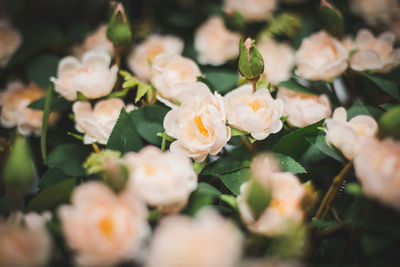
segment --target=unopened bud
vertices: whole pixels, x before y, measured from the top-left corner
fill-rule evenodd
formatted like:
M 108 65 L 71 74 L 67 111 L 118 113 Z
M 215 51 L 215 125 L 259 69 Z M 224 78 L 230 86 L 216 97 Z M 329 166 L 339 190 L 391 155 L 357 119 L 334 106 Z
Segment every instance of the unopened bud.
M 123 45 L 129 43 L 131 39 L 132 35 L 130 25 L 127 19 L 123 5 L 120 2 L 115 8 L 108 25 L 107 32 L 107 38 L 116 45 Z
M 264 70 L 264 62 L 263 58 L 261 54 L 255 45 L 255 41 L 249 38 L 244 42 L 243 39 L 240 40 L 239 49 L 240 52 L 239 57 L 238 67 L 241 74 L 246 78 L 250 80 L 258 79 Z

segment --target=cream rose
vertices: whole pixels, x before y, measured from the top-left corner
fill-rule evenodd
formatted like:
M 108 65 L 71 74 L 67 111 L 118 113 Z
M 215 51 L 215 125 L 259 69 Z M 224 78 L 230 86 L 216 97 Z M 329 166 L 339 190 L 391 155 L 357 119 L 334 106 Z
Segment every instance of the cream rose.
M 170 216 L 162 220 L 156 231 L 150 247 L 149 253 L 145 267 L 175 267 L 180 266 L 203 267 L 233 267 L 239 260 L 242 250 L 243 237 L 241 233 L 233 224 L 222 217 L 216 211 L 209 209 L 204 209 L 197 213 L 195 219 L 180 215 Z
M 179 55 L 182 53 L 184 45 L 183 40 L 177 37 L 169 35 L 164 36 L 156 34 L 152 34 L 146 38 L 143 42 L 136 47 L 132 49 L 132 51 L 127 58 L 127 62 L 128 66 L 139 79 L 146 82 L 150 81 L 151 75 L 151 66 L 156 57 L 161 54 L 166 53 L 172 55 Z
M 385 204 L 400 210 L 400 143 L 391 139 L 387 139 L 380 141 L 374 138 L 365 138 L 362 143 L 359 150 L 354 159 L 354 165 L 357 177 L 361 182 L 364 193 L 369 197 L 376 199 Z
M 342 107 L 338 107 L 340 108 L 336 108 L 331 119 L 326 119 L 326 142 L 330 145 L 332 145 L 339 149 L 347 159 L 352 160 L 358 151 L 360 147 L 361 140 L 365 137 L 374 136 L 378 130 L 378 126 L 376 122 L 372 117 L 365 115 L 359 115 L 352 118 L 351 120 L 347 121 L 347 111 Z
M 258 140 L 264 139 L 272 133 L 276 133 L 280 131 L 282 127 L 282 123 L 280 119 L 283 111 L 283 104 L 281 100 L 274 100 L 267 89 L 259 89 L 253 93 L 252 85 L 246 84 L 230 92 L 224 96 L 224 100 L 227 113 L 227 118 L 230 126 L 250 134 L 254 138 Z
M 326 95 L 317 95 L 298 92 L 288 89 L 280 87 L 277 94 L 277 99 L 281 99 L 283 102 L 284 111 L 283 109 L 283 116 L 288 116 L 287 122 L 292 126 L 301 128 L 331 116 L 331 105 L 329 99 Z
M 46 96 L 46 91 L 42 89 L 33 83 L 31 83 L 27 86 L 17 80 L 8 84 L 6 91 L 0 94 L 0 106 L 2 106 L 1 113 L 0 122 L 3 127 L 11 128 L 16 126 L 19 133 L 25 136 L 32 134 L 39 136 L 41 132 L 43 112 L 39 110 L 35 110 L 27 107 L 33 102 Z M 54 123 L 58 116 L 56 113 L 50 113 L 49 120 L 50 125 Z
M 258 218 L 256 218 L 247 202 L 248 196 L 253 179 L 243 184 L 240 189 L 240 194 L 237 198 L 238 207 L 243 221 L 251 231 L 267 236 L 273 236 L 285 233 L 292 225 L 301 223 L 304 217 L 304 213 L 301 207 L 301 203 L 305 195 L 305 190 L 297 177 L 291 173 L 285 172 L 276 172 L 276 164 L 271 158 L 263 155 L 255 158 L 252 167 L 252 171 L 254 175 L 254 179 L 264 188 L 266 192 L 270 192 L 271 196 L 270 203 Z M 259 171 L 262 169 L 267 169 L 267 171 Z
M 46 267 L 51 255 L 52 245 L 52 241 L 50 236 L 46 229 L 45 223 L 50 214 L 41 215 L 34 213 L 23 214 L 18 212 L 19 213 L 12 213 L 7 221 L 2 221 L 0 216 L 0 266 L 36 267 L 45 266 Z
M 157 98 L 162 102 L 171 107 L 174 107 L 183 101 L 187 93 L 191 93 L 191 86 L 197 81 L 197 77 L 202 75 L 201 74 L 199 67 L 191 60 L 178 55 L 173 55 L 164 54 L 157 56 L 152 65 L 152 76 L 151 81 L 157 90 Z
M 226 121 L 226 115 L 222 98 L 217 92 L 213 95 L 205 84 L 197 82 L 194 86 L 194 94 L 184 100 L 181 106 L 168 112 L 164 119 L 164 124 L 167 134 L 177 139 L 170 146 L 170 151 L 180 151 L 197 161 L 202 161 L 206 158 L 208 154 L 215 155 L 219 152 L 231 137 L 231 129 L 225 125 Z
M 8 22 L 4 20 L 0 20 L 0 67 L 5 67 L 11 59 L 14 54 L 20 46 L 22 42 L 23 39 L 21 34 L 18 30 L 11 26 Z
M 245 19 L 249 21 L 265 21 L 271 14 L 272 16 L 273 11 L 277 8 L 278 2 L 277 0 L 224 0 L 224 9 L 227 11 L 236 11 L 242 14 Z
M 372 0 L 352 0 L 350 4 L 351 10 L 356 14 L 361 16 L 368 24 L 372 25 L 376 25 L 382 23 L 389 23 L 390 19 L 396 15 L 400 10 L 399 4 L 397 0 L 378 0 L 380 1 Z
M 211 17 L 197 29 L 194 39 L 196 49 L 198 53 L 198 61 L 202 64 L 208 64 L 216 66 L 222 65 L 229 60 L 235 58 L 239 55 L 239 51 L 238 47 L 241 36 L 239 33 L 232 32 L 226 28 L 224 22 L 222 18 L 217 16 Z
M 51 80 L 55 85 L 55 91 L 57 92 L 69 101 L 73 101 L 77 99 L 77 92 L 82 93 L 86 98 L 94 99 L 108 95 L 112 90 L 117 78 L 118 67 L 114 64 L 111 68 L 109 67 L 111 60 L 110 55 L 104 52 L 94 51 L 89 51 L 84 54 L 81 61 L 71 56 L 66 57 L 61 60 L 58 65 L 57 78 L 52 77 Z
M 320 80 L 329 81 L 338 76 L 346 70 L 348 65 L 347 63 L 348 53 L 347 49 L 336 39 L 332 37 L 325 32 L 321 31 L 310 36 L 304 39 L 303 40 L 299 49 L 296 54 L 295 58 L 296 66 L 297 64 L 296 74 L 306 79 L 313 80 Z
M 133 259 L 137 255 L 148 232 L 148 226 L 146 221 L 147 211 L 145 206 L 131 195 L 126 194 L 116 195 L 111 189 L 101 182 L 96 182 L 92 181 L 79 186 L 73 192 L 71 198 L 72 205 L 64 205 L 59 208 L 58 212 L 66 241 L 70 248 L 76 252 L 76 263 L 81 266 L 111 266 L 123 261 L 128 261 Z
M 80 58 L 85 52 L 92 51 L 96 51 L 105 52 L 112 56 L 114 55 L 114 46 L 112 42 L 108 40 L 107 35 L 107 24 L 100 24 L 96 30 L 87 35 L 82 44 L 74 49 L 74 50 L 76 57 Z
M 294 51 L 292 47 L 285 43 L 279 43 L 271 39 L 268 39 L 257 42 L 257 47 L 263 57 L 265 66 L 263 75 L 265 79 L 275 86 L 281 82 L 287 80 L 291 77 L 291 72 L 294 65 Z
M 84 144 L 89 144 L 97 142 L 101 144 L 106 144 L 114 126 L 116 123 L 122 108 L 126 108 L 128 112 L 134 109 L 134 105 L 129 105 L 125 106 L 124 102 L 118 98 L 110 98 L 112 99 L 103 100 L 96 103 L 93 109 L 90 103 L 88 102 L 79 101 L 74 103 L 72 108 L 74 113 L 76 122 L 75 127 L 78 131 L 85 134 L 84 139 Z
M 129 178 L 127 186 L 128 192 L 137 194 L 145 200 L 148 205 L 155 207 L 165 213 L 172 213 L 177 212 L 185 206 L 189 198 L 191 192 L 195 190 L 197 186 L 197 176 L 193 169 L 191 160 L 182 154 L 176 153 L 170 151 L 162 152 L 156 147 L 151 146 L 143 148 L 139 153 L 127 153 L 124 158 L 129 170 Z
M 353 44 L 352 49 L 357 51 L 350 57 L 350 64 L 351 68 L 357 71 L 372 70 L 378 72 L 388 72 L 400 64 L 400 48 L 393 49 L 393 45 L 395 41 L 395 37 L 392 33 L 388 32 L 381 33 L 376 39 L 368 29 L 361 29 L 358 33 L 354 43 Z

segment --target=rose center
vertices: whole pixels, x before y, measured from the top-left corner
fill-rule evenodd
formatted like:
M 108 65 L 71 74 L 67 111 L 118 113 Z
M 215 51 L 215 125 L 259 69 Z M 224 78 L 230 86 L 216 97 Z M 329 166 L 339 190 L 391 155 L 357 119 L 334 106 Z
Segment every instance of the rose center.
M 113 231 L 114 228 L 112 218 L 111 220 L 110 216 L 106 216 L 99 222 L 98 226 L 101 231 L 108 237 L 110 237 L 112 235 Z
M 206 137 L 209 136 L 209 132 L 204 125 L 202 121 L 201 116 L 196 116 L 194 119 L 195 124 L 201 134 Z

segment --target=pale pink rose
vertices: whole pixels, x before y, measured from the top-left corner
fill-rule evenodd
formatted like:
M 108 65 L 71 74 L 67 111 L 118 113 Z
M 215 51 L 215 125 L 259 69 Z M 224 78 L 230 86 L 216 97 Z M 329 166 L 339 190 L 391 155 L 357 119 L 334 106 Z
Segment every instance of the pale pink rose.
M 169 35 L 164 36 L 156 34 L 152 34 L 145 39 L 142 43 L 132 49 L 132 52 L 128 55 L 127 62 L 128 66 L 133 72 L 137 78 L 145 82 L 150 81 L 151 75 L 151 65 L 157 56 L 161 54 L 166 53 L 172 55 L 179 55 L 182 53 L 184 45 L 183 40 L 177 37 Z
M 71 198 L 71 205 L 64 205 L 59 208 L 58 212 L 61 222 L 65 239 L 69 247 L 77 253 L 75 258 L 76 262 L 79 266 L 111 266 L 123 261 L 129 261 L 135 258 L 141 249 L 142 244 L 148 233 L 148 226 L 146 221 L 147 213 L 146 207 L 131 194 L 124 194 L 116 195 L 111 189 L 101 182 L 92 181 L 83 184 L 77 187 L 73 192 Z
M 52 244 L 51 238 L 46 229 L 46 221 L 49 214 L 41 216 L 41 215 L 34 213 L 29 213 L 25 215 L 21 213 L 12 213 L 7 221 L 2 221 L 0 216 L 0 266 L 31 267 L 35 267 L 46 266 L 51 256 Z
M 303 40 L 299 49 L 296 54 L 295 59 L 297 67 L 296 74 L 308 80 L 318 80 L 329 81 L 342 74 L 348 68 L 347 60 L 348 56 L 348 52 L 344 46 L 336 39 L 329 35 L 323 31 L 311 35 Z
M 257 42 L 257 47 L 263 58 L 265 67 L 263 77 L 273 85 L 277 85 L 281 82 L 287 80 L 291 77 L 291 72 L 294 65 L 294 51 L 292 47 L 285 43 L 279 43 L 271 39 L 268 39 Z
M 268 19 L 272 15 L 273 11 L 277 8 L 278 2 L 277 0 L 224 0 L 224 9 L 229 12 L 230 11 L 236 11 L 243 15 L 244 18 L 248 21 L 264 21 Z
M 74 103 L 72 107 L 75 117 L 76 122 L 75 127 L 78 131 L 85 134 L 84 139 L 84 143 L 87 144 L 95 143 L 106 144 L 114 126 L 115 126 L 121 110 L 123 107 L 128 112 L 134 109 L 134 105 L 129 105 L 125 106 L 124 102 L 118 98 L 110 98 L 112 99 L 103 100 L 96 103 L 93 110 L 90 102 L 78 101 Z
M 105 52 L 95 51 L 87 51 L 82 57 L 82 61 L 80 61 L 76 58 L 71 56 L 67 56 L 60 61 L 58 65 L 57 78 L 52 77 L 51 80 L 55 85 L 55 91 L 57 92 L 69 101 L 73 101 L 77 99 L 77 93 L 80 92 L 86 97 L 92 99 L 99 98 L 108 95 L 112 90 L 117 79 L 118 68 L 115 64 L 110 68 L 111 59 L 110 55 Z
M 304 213 L 301 207 L 301 203 L 305 195 L 305 190 L 297 177 L 291 173 L 285 172 L 280 172 L 272 173 L 272 172 L 264 176 L 256 178 L 264 188 L 266 192 L 270 192 L 271 196 L 270 204 L 268 206 L 262 213 L 259 218 L 256 218 L 247 202 L 249 191 L 252 181 L 249 181 L 243 184 L 240 189 L 240 194 L 237 198 L 237 201 L 242 220 L 252 232 L 267 236 L 273 236 L 282 234 L 289 230 L 292 225 L 302 223 L 304 217 Z
M 351 68 L 357 71 L 372 70 L 378 72 L 387 72 L 400 64 L 400 48 L 393 49 L 393 45 L 395 41 L 395 37 L 392 33 L 388 32 L 381 33 L 376 39 L 368 29 L 361 29 L 358 33 L 354 43 L 353 48 L 356 52 L 350 57 L 350 64 Z
M 287 123 L 292 126 L 301 128 L 319 121 L 326 118 L 330 117 L 332 112 L 330 103 L 329 98 L 325 95 L 317 95 L 298 92 L 291 90 L 286 88 L 280 87 L 277 94 L 277 99 L 281 99 L 283 102 L 284 111 L 283 112 L 283 116 L 288 116 Z
M 198 28 L 195 34 L 194 40 L 196 49 L 198 53 L 198 61 L 202 64 L 208 64 L 212 65 L 217 66 L 221 65 L 225 63 L 229 60 L 235 58 L 239 55 L 239 50 L 238 48 L 241 35 L 238 33 L 233 32 L 226 28 L 224 22 L 222 18 L 217 16 L 212 16 Z
M 2 67 L 6 66 L 11 59 L 14 54 L 20 46 L 22 42 L 23 39 L 21 34 L 18 30 L 11 26 L 8 22 L 4 20 L 0 20 L 0 67 Z
M 188 92 L 191 93 L 191 86 L 197 81 L 197 77 L 202 75 L 199 68 L 195 62 L 188 58 L 177 55 L 162 54 L 157 56 L 152 65 L 152 76 L 151 81 L 157 90 L 157 98 L 162 102 L 171 107 L 182 102 Z
M 329 145 L 333 145 L 342 152 L 342 153 L 347 159 L 352 160 L 357 153 L 360 147 L 361 141 L 364 137 L 376 136 L 378 130 L 378 126 L 375 120 L 371 116 L 363 115 L 358 115 L 347 121 L 347 111 L 342 107 L 338 107 L 340 108 L 336 108 L 331 119 L 326 119 L 326 141 Z
M 75 48 L 74 50 L 76 57 L 80 58 L 85 52 L 90 51 L 96 51 L 105 52 L 112 56 L 114 55 L 114 46 L 112 42 L 108 40 L 107 35 L 107 24 L 100 24 L 96 30 L 88 34 L 84 40 L 82 44 Z
M 204 209 L 198 212 L 195 219 L 181 215 L 170 216 L 162 220 L 156 231 L 150 247 L 149 253 L 145 267 L 225 267 L 234 267 L 240 257 L 242 250 L 243 238 L 241 233 L 235 226 L 235 225 L 221 216 L 215 211 L 211 209 Z
M 19 81 L 15 81 L 8 84 L 5 92 L 0 93 L 0 106 L 2 106 L 1 113 L 0 122 L 2 126 L 8 128 L 17 127 L 18 132 L 22 135 L 27 136 L 32 134 L 39 136 L 41 132 L 43 112 L 39 110 L 35 110 L 27 107 L 33 102 L 46 96 L 46 91 L 42 89 L 32 82 L 27 86 Z M 56 120 L 58 116 L 56 113 L 51 113 L 49 117 L 49 125 L 53 124 Z
M 147 146 L 137 153 L 132 152 L 125 155 L 124 159 L 129 171 L 129 179 L 127 185 L 127 189 L 128 193 L 133 193 L 138 195 L 149 205 L 157 208 L 165 213 L 175 213 L 182 209 L 188 201 L 190 195 L 197 187 L 197 176 L 193 169 L 192 163 L 189 158 L 182 154 L 169 151 L 165 152 L 161 152 L 159 148 L 151 146 Z
M 274 100 L 267 89 L 259 89 L 253 93 L 253 89 L 251 85 L 247 84 L 241 86 L 225 95 L 224 99 L 229 125 L 232 127 L 251 134 L 252 137 L 258 140 L 262 140 L 269 136 L 269 134 L 276 133 L 280 131 L 282 127 L 282 123 L 280 119 L 283 111 L 283 104 L 281 100 Z
M 207 86 L 202 83 L 195 83 L 194 95 L 187 97 L 179 107 L 168 112 L 164 119 L 164 124 L 167 134 L 177 139 L 170 146 L 170 151 L 180 151 L 197 161 L 201 162 L 206 158 L 208 154 L 215 155 L 219 152 L 231 137 L 231 129 L 225 125 L 226 121 L 226 115 L 222 98 L 218 93 L 212 94 Z
M 376 25 L 382 23 L 389 23 L 390 19 L 395 16 L 399 14 L 400 10 L 399 4 L 397 0 L 352 0 L 350 4 L 351 10 L 356 14 L 360 16 L 370 25 Z
M 374 138 L 365 138 L 362 143 L 359 150 L 354 159 L 354 165 L 357 177 L 360 181 L 364 192 L 367 196 L 376 199 L 385 204 L 400 210 L 400 143 L 391 139 L 387 139 L 380 141 Z

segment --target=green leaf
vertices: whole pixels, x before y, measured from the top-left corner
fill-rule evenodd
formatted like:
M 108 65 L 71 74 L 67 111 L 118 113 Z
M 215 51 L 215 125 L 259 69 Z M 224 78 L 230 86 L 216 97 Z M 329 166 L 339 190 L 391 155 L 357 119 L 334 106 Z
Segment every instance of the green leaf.
M 281 87 L 283 87 L 297 92 L 310 94 L 314 94 L 311 89 L 308 88 L 303 86 L 304 85 L 299 84 L 296 80 L 292 78 L 292 79 L 285 81 L 280 82 L 278 86 Z
M 41 191 L 28 203 L 27 208 L 28 211 L 32 211 L 41 212 L 47 210 L 55 208 L 60 204 L 68 201 L 71 193 L 73 190 L 77 182 L 76 178 L 69 178 L 49 187 L 48 187 Z
M 388 94 L 394 98 L 398 101 L 400 101 L 400 92 L 398 86 L 395 82 L 388 80 L 380 76 L 376 75 L 371 75 L 366 72 L 363 72 L 363 75 L 375 84 L 381 89 Z
M 50 84 L 50 77 L 56 76 L 57 67 L 60 59 L 59 57 L 52 55 L 44 55 L 37 57 L 27 64 L 27 72 L 29 79 L 35 83 L 42 88 L 47 88 Z
M 267 192 L 259 182 L 255 180 L 254 180 L 249 183 L 248 185 L 250 186 L 248 193 L 247 200 L 246 198 L 247 203 L 251 209 L 254 217 L 258 218 L 269 205 L 270 204 L 271 196 L 269 192 Z
M 45 174 L 40 178 L 38 186 L 40 190 L 42 190 L 48 187 L 56 184 L 67 178 L 68 178 L 68 176 L 64 174 L 64 172 L 59 168 L 49 168 Z
M 189 215 L 190 216 L 194 216 L 200 209 L 204 207 L 212 204 L 216 198 L 220 197 L 221 193 L 216 188 L 209 184 L 205 183 L 199 183 L 197 188 L 195 192 L 190 196 L 190 199 L 188 204 L 184 211 L 184 213 Z
M 139 151 L 143 145 L 138 132 L 136 121 L 132 120 L 132 116 L 125 111 L 125 109 L 121 109 L 119 117 L 114 127 L 110 136 L 106 147 L 108 149 L 120 151 L 123 154 L 130 151 Z
M 86 171 L 83 167 L 83 163 L 91 152 L 90 147 L 73 143 L 65 143 L 58 146 L 53 150 L 49 154 L 45 162 L 50 168 L 58 168 L 62 170 L 65 175 L 72 176 L 82 176 L 86 175 Z
M 141 137 L 150 143 L 156 145 L 161 146 L 162 141 L 157 135 L 158 132 L 162 132 L 164 130 L 163 125 L 164 118 L 168 111 L 168 109 L 164 107 L 155 105 L 148 105 L 143 107 L 142 107 L 129 113 L 130 118 L 135 123 L 137 130 Z
M 235 128 L 231 128 L 231 136 L 236 136 L 247 135 L 247 133 L 242 131 Z
M 48 118 L 50 114 L 51 106 L 53 98 L 53 85 L 50 85 L 47 91 L 43 112 L 42 122 L 41 135 L 41 147 L 42 159 L 46 161 L 47 150 L 46 146 L 47 132 L 48 122 Z
M 381 137 L 385 137 L 389 136 L 395 138 L 399 138 L 400 136 L 400 105 L 397 106 L 393 108 L 392 108 L 382 115 L 379 122 L 379 134 Z
M 314 219 L 311 221 L 311 225 L 318 228 L 324 228 L 322 229 L 328 230 L 336 228 L 339 226 L 344 224 L 344 222 L 336 221 L 328 221 L 320 219 Z
M 89 101 L 89 97 L 88 99 L 82 92 L 78 91 L 76 92 L 78 101 Z
M 320 133 L 319 127 L 323 125 L 324 120 L 320 121 L 305 127 L 293 131 L 282 137 L 273 147 L 274 152 L 283 154 L 291 157 L 297 161 L 308 148 L 311 144 L 305 139 L 308 137 L 315 136 Z
M 218 93 L 223 94 L 224 94 L 235 88 L 239 77 L 237 73 L 238 72 L 219 69 L 210 69 L 204 70 L 204 74 L 206 78 L 206 79 Z
M 303 173 L 307 173 L 307 172 L 302 165 L 289 156 L 284 155 L 279 153 L 274 153 L 275 156 L 280 165 L 282 171 L 286 172 L 290 172 L 294 174 Z
M 354 102 L 354 103 L 347 111 L 348 120 L 358 115 L 366 115 L 371 116 L 377 120 L 378 120 L 381 115 L 383 112 L 383 111 L 377 108 L 370 106 L 365 105 L 359 100 L 358 100 Z
M 136 96 L 135 101 L 136 104 L 150 89 L 151 91 L 151 86 L 148 84 L 141 82 L 140 82 L 138 87 Z
M 251 161 L 251 156 L 248 151 L 242 148 L 243 147 L 238 147 L 232 151 L 228 156 L 221 158 L 207 165 L 202 171 L 202 175 L 219 175 L 233 172 L 245 168 L 249 168 Z
M 240 194 L 240 186 L 250 178 L 250 170 L 249 168 L 245 168 L 234 172 L 227 173 L 220 175 L 221 180 L 226 187 L 236 196 Z
M 206 164 L 206 159 L 201 162 L 194 162 L 193 167 L 194 170 L 197 175 L 199 175 L 205 166 Z
M 326 2 L 325 0 L 320 3 L 326 3 L 328 4 L 324 5 L 321 4 L 320 11 L 322 20 L 323 20 L 328 31 L 334 35 L 341 35 L 344 31 L 344 19 L 341 13 L 327 1 Z
M 51 107 L 51 111 L 62 112 L 70 109 L 71 107 L 71 102 L 70 102 L 66 100 L 62 97 L 56 94 L 55 95 L 52 100 Z M 44 110 L 46 98 L 41 98 L 31 103 L 28 107 L 32 109 L 39 110 Z
M 344 158 L 340 152 L 336 149 L 330 146 L 326 143 L 325 136 L 323 135 L 317 135 L 319 136 L 314 136 L 306 138 L 306 139 L 309 143 L 320 151 L 324 154 L 340 162 L 344 162 Z

